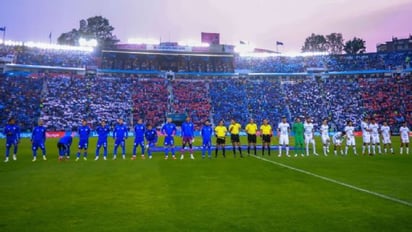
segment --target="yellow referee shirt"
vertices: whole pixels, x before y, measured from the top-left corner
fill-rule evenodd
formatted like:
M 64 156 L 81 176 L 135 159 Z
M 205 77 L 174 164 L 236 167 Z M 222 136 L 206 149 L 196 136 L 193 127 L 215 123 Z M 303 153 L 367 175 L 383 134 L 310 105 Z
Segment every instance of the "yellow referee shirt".
M 216 126 L 215 129 L 215 133 L 218 138 L 223 138 L 225 137 L 227 132 L 227 128 L 224 126 Z
M 250 123 L 246 125 L 245 130 L 247 133 L 248 134 L 255 135 L 257 131 L 257 125 L 254 123 L 250 124 L 252 123 Z
M 230 124 L 229 128 L 229 132 L 234 135 L 235 135 L 239 134 L 241 127 L 242 126 L 238 123 L 234 123 L 236 124 Z
M 261 125 L 260 129 L 262 134 L 265 135 L 271 135 L 272 133 L 272 129 L 271 125 L 267 124 L 268 125 Z

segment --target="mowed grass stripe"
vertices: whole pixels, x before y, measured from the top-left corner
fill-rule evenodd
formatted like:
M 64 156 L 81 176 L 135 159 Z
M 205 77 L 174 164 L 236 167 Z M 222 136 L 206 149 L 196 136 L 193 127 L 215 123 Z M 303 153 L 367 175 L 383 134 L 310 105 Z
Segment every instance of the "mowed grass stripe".
M 156 153 L 153 160 L 130 160 L 84 161 L 59 163 L 55 154 L 55 143 L 49 143 L 49 160 L 31 163 L 29 141 L 22 141 L 19 160 L 0 165 L 0 212 L 2 216 L 0 223 L 0 231 L 196 231 L 367 231 L 411 231 L 410 219 L 412 215 L 412 208 L 396 204 L 365 194 L 358 194 L 352 190 L 315 178 L 252 158 L 234 159 L 229 150 L 226 158 L 200 160 L 200 153 L 196 153 L 197 160 L 191 160 L 186 156 L 185 160 L 163 160 L 163 153 Z M 302 162 L 310 166 L 316 166 L 318 161 L 329 162 L 347 161 L 345 157 L 311 157 L 295 159 L 281 159 L 290 162 Z M 384 186 L 391 182 L 383 182 Z M 408 166 L 399 166 L 403 169 Z
M 304 170 L 287 165 L 273 160 L 269 160 L 262 157 L 257 156 L 253 156 L 254 158 L 268 162 L 276 165 L 282 167 L 298 172 L 314 177 L 333 183 L 352 189 L 358 191 L 373 195 L 381 198 L 401 204 L 411 207 L 412 207 L 412 203 L 399 199 L 389 196 L 365 189 L 349 184 L 340 181 L 327 177 L 323 176 Z

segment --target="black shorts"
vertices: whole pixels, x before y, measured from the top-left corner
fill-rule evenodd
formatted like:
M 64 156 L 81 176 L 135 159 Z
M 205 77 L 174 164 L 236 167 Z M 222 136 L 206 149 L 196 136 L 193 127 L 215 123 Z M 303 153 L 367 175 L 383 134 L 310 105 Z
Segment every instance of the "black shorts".
M 59 151 L 64 151 L 68 150 L 68 147 L 70 147 L 66 144 L 58 143 L 57 146 Z
M 256 134 L 248 134 L 248 143 L 256 143 L 257 139 L 256 138 Z
M 219 145 L 224 145 L 225 143 L 225 138 L 217 138 L 216 140 L 216 144 Z
M 270 143 L 271 141 L 271 135 L 262 135 L 262 141 L 265 143 Z
M 236 142 L 237 143 L 241 142 L 240 141 L 239 134 L 231 134 L 231 142 L 234 143 Z

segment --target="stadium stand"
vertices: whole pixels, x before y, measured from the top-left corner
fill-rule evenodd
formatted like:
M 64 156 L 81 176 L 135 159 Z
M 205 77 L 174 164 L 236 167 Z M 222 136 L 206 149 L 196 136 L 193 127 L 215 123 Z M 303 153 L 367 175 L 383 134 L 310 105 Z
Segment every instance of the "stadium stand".
M 363 105 L 366 112 L 380 122 L 387 120 L 390 125 L 394 125 L 394 128 L 399 128 L 402 123 L 406 120 L 410 125 L 412 122 L 412 82 L 411 76 L 399 76 L 393 77 L 377 76 L 370 78 L 360 78 L 359 82 Z
M 212 81 L 210 85 L 210 94 L 214 111 L 213 112 L 213 121 L 216 123 L 222 119 L 229 123 L 231 119 L 235 119 L 238 121 L 243 123 L 246 122 L 249 117 L 247 110 L 247 98 L 245 88 L 245 84 L 244 80 L 230 79 L 225 78 Z
M 131 126 L 139 117 L 159 127 L 165 120 L 167 113 L 183 113 L 190 115 L 198 128 L 202 122 L 209 118 L 215 123 L 222 118 L 227 122 L 233 117 L 244 126 L 251 117 L 259 123 L 266 117 L 275 126 L 284 114 L 290 122 L 298 116 L 311 116 L 317 125 L 326 117 L 333 122 L 332 130 L 342 129 L 348 119 L 353 120 L 357 126 L 364 115 L 374 116 L 378 121 L 388 120 L 395 130 L 405 120 L 412 125 L 412 77 L 409 71 L 399 75 L 398 70 L 406 69 L 410 71 L 410 59 L 412 51 L 404 52 L 374 53 L 355 55 L 340 55 L 297 57 L 273 57 L 263 58 L 237 57 L 233 63 L 233 58 L 206 56 L 122 54 L 108 53 L 101 56 L 102 60 L 101 68 L 117 70 L 171 70 L 177 72 L 176 78 L 170 80 L 158 75 L 143 76 L 139 74 L 102 73 L 92 76 L 82 74 L 45 72 L 40 74 L 4 74 L 0 79 L 0 98 L 1 124 L 5 125 L 8 118 L 15 117 L 24 130 L 29 130 L 38 118 L 43 119 L 49 130 L 62 130 L 79 126 L 81 118 L 87 118 L 93 127 L 103 118 L 112 123 L 118 118 L 122 118 Z M 75 51 L 61 51 L 0 45 L 0 57 L 12 55 L 14 63 L 37 65 L 46 65 L 68 67 L 83 67 L 87 65 L 98 65 L 100 57 L 90 53 Z M 364 70 L 369 71 L 382 69 L 393 70 L 384 74 L 342 74 L 326 73 L 331 71 L 343 72 Z M 247 69 L 254 72 L 268 72 L 277 73 L 282 75 L 235 75 L 234 69 Z M 319 68 L 327 72 L 319 76 L 308 73 L 301 75 L 291 74 L 305 72 L 310 68 Z
M 172 82 L 173 88 L 172 109 L 172 113 L 184 113 L 190 116 L 195 124 L 196 128 L 200 129 L 202 123 L 210 118 L 210 113 L 212 107 L 210 103 L 209 92 L 209 83 L 205 81 L 199 80 L 187 80 L 179 79 Z
M 78 51 L 50 50 L 37 48 L 17 47 L 15 51 L 17 56 L 17 60 L 16 61 L 18 64 L 33 65 L 60 66 L 58 67 L 84 67 L 87 65 L 95 65 L 95 57 L 91 53 L 87 52 Z
M 407 61 L 407 57 L 412 57 L 412 51 L 406 51 L 404 52 L 372 53 L 353 55 L 325 55 L 301 57 L 291 57 L 277 56 L 264 58 L 248 57 L 243 57 L 237 56 L 235 60 L 236 62 L 236 69 L 242 69 L 260 73 L 294 73 L 305 72 L 309 68 L 323 68 L 329 71 L 343 71 L 366 70 L 381 70 L 385 69 L 390 70 L 395 70 L 398 68 L 405 68 L 410 66 L 410 61 Z
M 133 93 L 132 97 L 133 101 L 133 118 L 136 120 L 140 118 L 157 126 L 162 124 L 165 120 L 165 117 L 168 110 L 168 92 L 166 87 L 166 83 L 165 79 L 157 78 L 138 78 L 133 80 Z
M 3 127 L 6 124 L 8 119 L 12 117 L 15 118 L 18 123 L 24 131 L 33 127 L 34 124 L 39 117 L 42 106 L 40 102 L 41 98 L 40 99 L 43 82 L 43 78 L 35 75 L 30 75 L 26 76 L 0 76 L 0 122 Z

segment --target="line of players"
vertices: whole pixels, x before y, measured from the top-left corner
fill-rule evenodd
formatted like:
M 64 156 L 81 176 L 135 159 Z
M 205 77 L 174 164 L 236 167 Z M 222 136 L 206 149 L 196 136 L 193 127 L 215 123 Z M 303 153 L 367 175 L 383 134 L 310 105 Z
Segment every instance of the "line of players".
M 284 116 L 278 125 L 277 130 L 279 138 L 279 151 L 278 156 L 282 157 L 282 150 L 285 149 L 285 155 L 289 157 L 289 136 L 292 129 L 295 139 L 295 157 L 299 155 L 304 156 L 309 154 L 310 145 L 312 145 L 313 154 L 317 156 L 314 135 L 314 124 L 309 116 L 303 124 L 298 117 L 291 128 Z M 209 120 L 205 122 L 201 130 L 202 142 L 202 158 L 206 158 L 206 151 L 211 159 L 212 137 L 214 133 L 216 137 L 215 158 L 220 148 L 224 157 L 227 131 L 231 136 L 233 154 L 236 158 L 236 151 L 243 157 L 239 134 L 242 126 L 233 119 L 227 130 L 222 119 L 213 130 Z M 380 135 L 382 136 L 384 153 L 390 152 L 394 153 L 391 141 L 390 127 L 385 121 L 381 127 L 373 118 L 370 122 L 366 116 L 361 124 L 363 140 L 362 155 L 367 151 L 369 155 L 382 154 L 380 143 Z M 142 160 L 144 159 L 146 149 L 150 160 L 152 156 L 152 149 L 156 144 L 158 139 L 157 132 L 150 124 L 144 124 L 140 118 L 134 128 L 135 137 L 132 160 L 136 159 L 138 147 L 140 147 Z M 357 155 L 353 123 L 349 120 L 343 131 L 338 132 L 331 136 L 335 154 L 347 155 L 350 146 L 353 150 L 353 154 Z M 9 161 L 10 148 L 14 146 L 13 160 L 17 159 L 18 144 L 20 139 L 20 130 L 12 117 L 5 128 L 6 142 L 6 157 L 5 162 Z M 177 159 L 174 143 L 174 137 L 177 131 L 176 126 L 169 117 L 160 132 L 165 136 L 164 143 L 165 160 L 169 158 L 169 151 L 173 159 Z M 33 130 L 31 138 L 33 155 L 33 161 L 37 161 L 37 150 L 42 149 L 43 159 L 47 161 L 45 148 L 46 130 L 41 119 Z M 128 137 L 128 129 L 121 118 L 113 130 L 114 147 L 113 160 L 117 159 L 117 152 L 120 146 L 122 150 L 122 158 L 125 159 L 126 150 L 125 142 Z M 182 146 L 180 159 L 184 159 L 184 155 L 188 149 L 192 160 L 193 159 L 194 125 L 188 116 L 182 126 Z M 99 159 L 100 148 L 103 148 L 103 159 L 107 160 L 108 150 L 108 137 L 111 130 L 103 119 L 96 130 L 98 138 L 95 155 L 95 160 Z M 87 160 L 88 143 L 91 132 L 91 128 L 87 125 L 87 121 L 83 120 L 77 132 L 79 137 L 78 150 L 76 157 L 77 162 L 83 153 L 83 158 Z M 262 142 L 262 157 L 266 151 L 270 157 L 271 151 L 271 139 L 274 131 L 266 118 L 260 128 L 260 135 Z M 248 141 L 247 152 L 249 156 L 252 148 L 257 156 L 257 138 L 258 126 L 251 118 L 245 129 Z M 69 158 L 72 141 L 72 133 L 59 139 L 57 146 L 59 150 L 59 159 Z M 331 140 L 329 134 L 328 120 L 324 120 L 320 128 L 324 156 L 328 156 Z M 401 141 L 400 154 L 403 154 L 403 147 L 409 155 L 409 131 L 406 121 L 400 129 Z M 342 149 L 343 139 L 347 139 L 345 150 Z
M 369 118 L 365 117 L 361 123 L 363 143 L 362 148 L 362 155 L 365 155 L 366 149 L 369 155 L 383 154 L 380 144 L 380 135 L 382 137 L 384 153 L 388 153 L 388 148 L 392 155 L 394 152 L 392 145 L 390 128 L 385 121 L 381 127 L 373 117 L 369 123 Z M 313 134 L 314 132 L 314 126 L 311 118 L 307 118 L 303 125 L 298 117 L 292 127 L 295 137 L 295 158 L 299 153 L 304 157 L 303 146 L 304 142 L 306 149 L 306 156 L 309 156 L 309 145 L 312 144 L 313 150 L 313 154 L 317 156 L 315 142 Z M 353 154 L 357 155 L 355 136 L 355 128 L 352 121 L 349 120 L 343 130 L 337 132 L 332 136 L 333 152 L 336 155 L 348 155 L 348 149 L 352 146 Z M 279 152 L 278 156 L 282 157 L 282 146 L 286 147 L 286 156 L 290 156 L 288 152 L 290 125 L 286 122 L 286 118 L 284 116 L 278 126 L 279 142 Z M 327 156 L 330 152 L 331 139 L 329 135 L 328 119 L 324 119 L 320 128 L 323 154 Z M 400 154 L 403 155 L 403 149 L 405 146 L 406 154 L 409 154 L 409 135 L 410 131 L 405 121 L 399 130 L 401 139 L 400 148 Z M 342 144 L 346 138 L 346 144 L 345 149 L 342 148 Z

